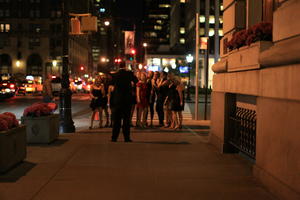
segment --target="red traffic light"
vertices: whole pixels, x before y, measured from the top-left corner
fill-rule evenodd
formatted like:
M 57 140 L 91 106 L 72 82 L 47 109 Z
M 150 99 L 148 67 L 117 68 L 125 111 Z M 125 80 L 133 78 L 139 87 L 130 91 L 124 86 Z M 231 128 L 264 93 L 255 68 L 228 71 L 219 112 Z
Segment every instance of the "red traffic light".
M 130 53 L 131 51 L 131 54 L 135 55 L 136 54 L 136 50 L 135 49 L 131 49 Z
M 81 65 L 80 70 L 83 71 L 84 69 L 83 65 L 82 67 Z

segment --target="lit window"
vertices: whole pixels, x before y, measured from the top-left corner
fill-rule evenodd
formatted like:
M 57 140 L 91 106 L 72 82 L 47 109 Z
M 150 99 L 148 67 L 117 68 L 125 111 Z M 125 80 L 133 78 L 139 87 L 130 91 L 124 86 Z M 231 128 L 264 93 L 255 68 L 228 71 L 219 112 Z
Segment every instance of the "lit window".
M 221 3 L 220 8 L 220 10 L 223 11 L 224 9 L 223 5 Z
M 0 24 L 0 32 L 4 32 L 5 28 L 5 24 Z
M 155 25 L 154 28 L 154 30 L 162 30 L 162 27 L 160 26 Z
M 200 28 L 199 34 L 202 36 L 203 35 L 205 35 L 205 29 L 204 28 Z
M 100 2 L 100 0 L 96 0 L 96 2 Z
M 150 13 L 149 18 L 156 18 L 167 19 L 168 17 L 168 15 L 162 15 L 164 14 L 161 15 L 155 14 L 151 14 Z
M 209 30 L 209 36 L 213 36 L 214 34 L 214 30 L 215 29 L 211 28 Z
M 212 14 L 209 18 L 209 22 L 210 24 L 214 24 L 215 22 L 215 18 Z
M 184 38 L 180 38 L 180 42 L 181 44 L 185 44 L 185 39 Z
M 180 3 L 186 3 L 186 0 L 180 0 Z
M 180 34 L 185 34 L 185 28 L 184 27 L 180 27 Z
M 10 24 L 5 24 L 4 31 L 5 32 L 9 32 L 10 30 Z
M 159 24 L 163 24 L 162 20 L 157 20 L 155 21 Z
M 170 6 L 170 4 L 159 4 L 159 8 L 169 8 Z
M 199 18 L 200 23 L 205 23 L 205 16 L 203 15 L 202 14 Z
M 157 37 L 157 33 L 155 32 L 150 32 L 149 36 L 150 34 L 150 37 Z
M 219 20 L 220 24 L 223 24 L 223 16 L 220 16 Z
M 223 33 L 223 29 L 220 29 L 219 32 L 219 36 L 223 36 L 224 34 Z

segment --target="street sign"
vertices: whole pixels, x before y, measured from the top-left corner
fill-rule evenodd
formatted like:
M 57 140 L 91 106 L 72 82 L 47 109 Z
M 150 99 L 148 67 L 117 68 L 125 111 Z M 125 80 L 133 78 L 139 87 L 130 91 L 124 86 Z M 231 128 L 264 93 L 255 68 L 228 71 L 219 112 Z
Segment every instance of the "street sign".
M 202 50 L 206 50 L 207 49 L 208 41 L 208 37 L 200 37 L 200 49 Z

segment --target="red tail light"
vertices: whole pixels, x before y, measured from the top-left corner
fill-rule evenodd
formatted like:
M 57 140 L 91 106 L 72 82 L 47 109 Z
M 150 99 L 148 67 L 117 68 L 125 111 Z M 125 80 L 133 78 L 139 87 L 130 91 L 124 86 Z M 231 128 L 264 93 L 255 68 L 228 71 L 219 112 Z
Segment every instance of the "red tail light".
M 14 84 L 10 84 L 10 88 L 12 89 L 16 87 L 15 86 Z

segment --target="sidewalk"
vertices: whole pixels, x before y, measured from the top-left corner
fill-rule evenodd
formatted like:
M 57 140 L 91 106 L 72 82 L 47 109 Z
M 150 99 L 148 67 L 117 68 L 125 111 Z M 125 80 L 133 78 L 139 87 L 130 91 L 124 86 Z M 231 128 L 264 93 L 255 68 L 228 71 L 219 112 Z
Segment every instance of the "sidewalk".
M 79 133 L 61 135 L 59 140 L 49 145 L 34 145 L 28 146 L 28 155 L 26 161 L 6 174 L 0 176 L 0 200 L 7 200 L 92 200 L 96 199 L 111 200 L 199 200 L 241 200 L 267 200 L 274 199 L 263 187 L 254 180 L 251 171 L 251 165 L 237 155 L 229 154 L 219 154 L 212 146 L 207 143 L 208 135 L 208 124 L 201 126 L 190 120 L 183 129 L 177 132 L 157 128 L 153 129 L 132 129 L 132 135 L 133 143 L 124 143 L 122 135 L 117 143 L 110 143 L 110 129 L 95 129 L 87 131 L 83 130 Z

